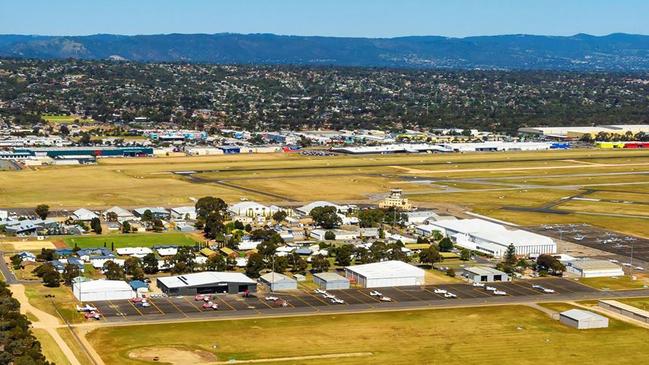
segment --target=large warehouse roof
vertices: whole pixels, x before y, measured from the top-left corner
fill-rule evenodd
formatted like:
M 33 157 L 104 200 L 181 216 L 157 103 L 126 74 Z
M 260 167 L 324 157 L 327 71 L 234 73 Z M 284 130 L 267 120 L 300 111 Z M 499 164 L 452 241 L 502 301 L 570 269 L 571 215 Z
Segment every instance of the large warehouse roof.
M 393 261 L 387 261 L 367 264 L 350 266 L 346 267 L 346 269 L 366 278 L 370 279 L 377 278 L 399 278 L 415 276 L 424 276 L 425 272 L 421 269 L 401 261 L 391 260 Z
M 242 273 L 230 272 L 221 272 L 208 271 L 199 273 L 187 274 L 178 276 L 162 277 L 157 279 L 168 288 L 176 288 L 192 286 L 198 286 L 216 283 L 229 282 L 248 283 L 255 284 L 256 282 Z
M 501 244 L 508 246 L 511 242 L 514 246 L 525 245 L 551 245 L 555 242 L 551 238 L 531 232 L 515 229 L 510 230 L 500 224 L 481 219 L 473 219 L 447 220 L 430 222 L 429 226 L 439 227 L 448 230 L 464 234 L 469 234 L 477 238 Z
M 605 319 L 605 317 L 595 313 L 589 311 L 577 309 L 572 309 L 560 313 L 560 315 L 577 321 L 583 321 L 595 319 Z
M 96 280 L 84 281 L 74 284 L 84 292 L 109 291 L 113 291 L 132 290 L 131 286 L 127 282 L 119 280 L 105 280 Z

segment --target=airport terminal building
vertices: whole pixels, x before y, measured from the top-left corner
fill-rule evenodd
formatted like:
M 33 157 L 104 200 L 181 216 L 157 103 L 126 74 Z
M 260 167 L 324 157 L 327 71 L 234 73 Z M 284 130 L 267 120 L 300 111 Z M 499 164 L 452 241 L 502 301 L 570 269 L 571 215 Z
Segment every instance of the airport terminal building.
M 234 294 L 246 292 L 256 292 L 257 282 L 241 273 L 231 272 L 221 272 L 207 271 L 205 272 L 195 273 L 176 276 L 162 277 L 157 278 L 157 285 L 160 290 L 166 294 L 171 295 L 188 295 L 225 293 Z

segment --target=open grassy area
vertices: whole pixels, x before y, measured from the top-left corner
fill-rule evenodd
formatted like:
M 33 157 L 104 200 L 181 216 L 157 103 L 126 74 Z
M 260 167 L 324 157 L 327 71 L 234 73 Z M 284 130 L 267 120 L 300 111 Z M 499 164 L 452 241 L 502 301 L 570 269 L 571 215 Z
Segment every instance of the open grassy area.
M 649 298 L 628 298 L 624 299 L 618 299 L 618 301 L 627 304 L 641 309 L 647 311 L 649 311 Z
M 40 283 L 34 283 L 32 284 L 25 284 L 25 293 L 29 301 L 33 306 L 42 310 L 58 318 L 62 317 L 71 323 L 78 323 L 83 321 L 83 317 L 74 309 L 77 302 L 69 287 L 63 286 L 52 288 L 45 287 Z M 57 308 L 60 315 L 57 312 Z
M 70 329 L 66 328 L 58 328 L 57 331 L 61 337 L 75 355 L 78 361 L 83 365 L 94 365 L 94 364 L 86 352 L 82 348 L 78 341 L 74 337 Z
M 637 276 L 637 280 L 633 280 L 630 276 L 625 276 L 621 277 L 609 277 L 587 278 L 578 279 L 580 283 L 599 289 L 606 290 L 615 290 L 636 289 L 649 287 L 649 279 L 645 276 Z
M 529 307 L 507 306 L 440 310 L 298 317 L 191 323 L 99 328 L 87 336 L 107 364 L 140 364 L 129 356 L 130 352 L 154 351 L 172 348 L 190 352 L 199 351 L 216 357 L 217 361 L 287 357 L 368 352 L 366 356 L 328 359 L 294 360 L 281 363 L 302 364 L 415 364 L 428 363 L 451 364 L 539 364 L 552 359 L 553 363 L 578 362 L 592 364 L 637 364 L 649 361 L 649 331 L 613 319 L 609 328 L 584 331 L 575 330 L 550 319 L 547 315 Z M 499 341 L 485 341 L 485 335 L 498 336 Z M 165 361 L 161 354 L 160 362 Z
M 82 117 L 74 115 L 44 115 L 41 117 L 49 123 L 58 124 L 66 124 L 79 123 L 77 124 L 86 123 L 92 123 L 95 121 L 91 118 L 83 119 Z
M 142 233 L 124 234 L 88 236 L 66 236 L 62 239 L 68 247 L 72 248 L 76 245 L 81 248 L 90 248 L 103 247 L 106 242 L 106 247 L 110 248 L 113 242 L 115 248 L 128 247 L 149 247 L 157 245 L 193 245 L 198 242 L 193 235 L 182 233 L 171 232 L 169 233 Z
M 35 336 L 41 344 L 42 348 L 43 355 L 51 362 L 58 365 L 65 365 L 70 363 L 59 347 L 54 340 L 45 330 L 41 329 L 33 329 L 32 331 Z

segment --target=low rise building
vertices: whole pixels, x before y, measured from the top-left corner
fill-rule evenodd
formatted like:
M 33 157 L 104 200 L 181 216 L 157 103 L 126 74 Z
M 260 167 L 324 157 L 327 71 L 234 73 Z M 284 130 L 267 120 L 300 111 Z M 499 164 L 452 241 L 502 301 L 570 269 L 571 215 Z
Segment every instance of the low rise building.
M 349 279 L 338 274 L 331 272 L 324 272 L 320 273 L 313 273 L 313 281 L 320 289 L 327 290 L 331 290 L 350 289 L 350 283 Z
M 598 314 L 589 311 L 578 309 L 572 309 L 567 311 L 561 312 L 559 318 L 560 322 L 568 326 L 578 329 L 586 329 L 607 328 L 609 323 L 608 318 Z
M 624 272 L 621 266 L 606 260 L 588 259 L 576 259 L 565 263 L 567 273 L 568 272 L 584 278 L 599 277 L 609 277 L 624 276 Z
M 407 211 L 411 210 L 412 206 L 408 199 L 404 197 L 402 189 L 391 189 L 390 194 L 383 200 L 379 204 L 379 208 L 394 208 L 398 210 Z
M 73 284 L 73 295 L 81 302 L 88 302 L 114 300 L 123 300 L 135 297 L 135 293 L 131 287 L 127 282 L 119 280 L 89 280 L 87 281 L 75 281 Z
M 345 276 L 352 282 L 366 288 L 406 286 L 417 286 L 425 284 L 425 271 L 415 266 L 399 261 L 394 260 L 360 265 L 349 266 L 345 268 Z
M 259 278 L 261 282 L 273 291 L 297 290 L 297 281 L 294 279 L 280 273 L 271 272 L 263 275 Z
M 471 267 L 465 268 L 463 276 L 473 282 L 493 282 L 510 281 L 510 278 L 507 273 L 501 271 L 494 268 L 488 267 L 479 267 Z
M 253 280 L 242 273 L 232 272 L 224 272 L 207 271 L 176 276 L 162 277 L 157 278 L 157 287 L 165 293 L 169 295 L 189 295 L 204 294 L 227 293 L 234 294 L 246 292 L 255 292 L 257 283 Z

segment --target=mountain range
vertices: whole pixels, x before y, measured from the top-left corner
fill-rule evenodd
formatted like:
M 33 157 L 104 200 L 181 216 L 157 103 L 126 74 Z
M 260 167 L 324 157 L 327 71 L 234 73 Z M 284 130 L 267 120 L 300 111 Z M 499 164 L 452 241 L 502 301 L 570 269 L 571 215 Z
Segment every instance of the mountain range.
M 581 34 L 569 36 L 508 35 L 455 38 L 435 36 L 417 36 L 390 38 L 363 38 L 220 33 L 207 34 L 115 35 L 103 34 L 83 36 L 0 35 L 0 57 L 11 58 L 103 60 L 107 59 L 146 62 L 179 62 L 229 64 L 266 64 L 386 67 L 476 69 L 610 71 L 649 71 L 649 36 L 618 33 L 604 36 Z

